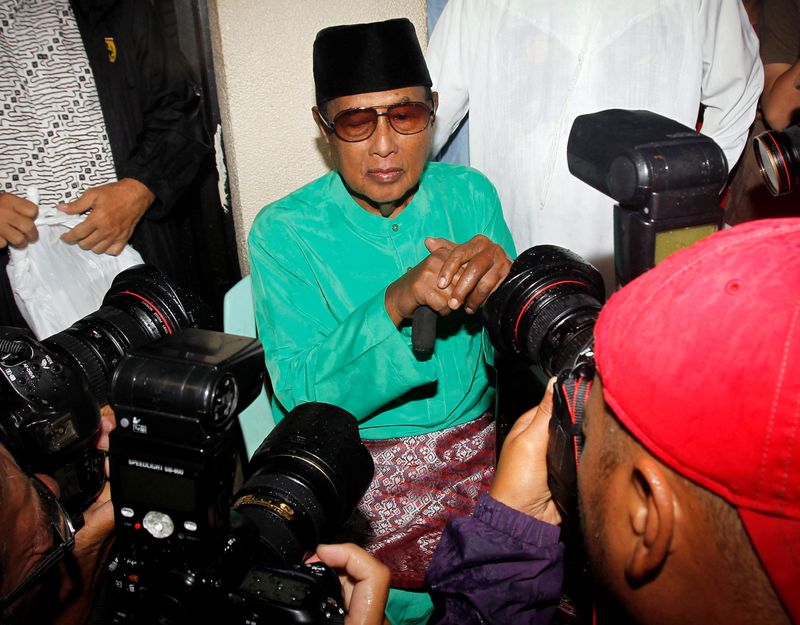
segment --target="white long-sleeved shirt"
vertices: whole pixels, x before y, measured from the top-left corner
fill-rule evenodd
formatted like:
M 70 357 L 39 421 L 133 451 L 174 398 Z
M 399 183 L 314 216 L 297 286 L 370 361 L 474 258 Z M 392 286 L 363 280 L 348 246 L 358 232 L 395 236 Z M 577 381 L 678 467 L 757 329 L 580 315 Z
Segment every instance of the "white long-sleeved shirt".
M 743 150 L 763 84 L 763 69 L 758 56 L 758 42 L 739 0 L 450 0 L 431 35 L 426 57 L 439 98 L 433 153 L 438 151 L 469 109 L 470 117 L 470 164 L 485 173 L 496 186 L 518 251 L 543 243 L 567 246 L 600 268 L 609 288 L 613 288 L 613 200 L 569 174 L 565 147 L 575 117 L 611 108 L 650 110 L 695 128 L 701 103 L 705 108 L 702 130 L 721 146 L 732 168 Z

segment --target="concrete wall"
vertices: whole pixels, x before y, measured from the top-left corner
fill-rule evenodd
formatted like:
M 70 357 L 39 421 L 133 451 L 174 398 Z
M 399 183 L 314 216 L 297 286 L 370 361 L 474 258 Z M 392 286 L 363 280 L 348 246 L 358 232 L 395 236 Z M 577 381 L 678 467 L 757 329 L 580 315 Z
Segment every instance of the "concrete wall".
M 424 49 L 427 38 L 425 22 L 425 0 L 233 0 L 210 0 L 209 14 L 222 123 L 222 130 L 242 271 L 248 273 L 245 241 L 253 219 L 262 207 L 321 175 L 328 169 L 318 144 L 318 132 L 311 115 L 314 98 L 312 67 L 312 45 L 316 33 L 325 26 L 407 17 L 414 23 Z

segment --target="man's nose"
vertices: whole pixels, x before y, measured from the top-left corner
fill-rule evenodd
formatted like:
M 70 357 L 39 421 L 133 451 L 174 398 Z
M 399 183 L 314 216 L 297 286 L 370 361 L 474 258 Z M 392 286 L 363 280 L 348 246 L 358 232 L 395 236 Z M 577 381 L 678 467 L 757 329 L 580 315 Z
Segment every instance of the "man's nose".
M 384 113 L 378 116 L 376 129 L 372 137 L 372 152 L 378 156 L 385 157 L 397 151 L 397 139 L 398 133 L 390 126 L 388 115 Z

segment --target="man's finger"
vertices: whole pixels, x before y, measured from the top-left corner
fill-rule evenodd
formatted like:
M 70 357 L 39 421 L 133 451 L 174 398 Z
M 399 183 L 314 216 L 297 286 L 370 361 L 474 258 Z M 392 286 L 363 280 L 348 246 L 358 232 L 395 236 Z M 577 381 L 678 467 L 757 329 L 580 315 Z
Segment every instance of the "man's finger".
M 25 220 L 25 222 L 20 226 L 18 226 L 28 242 L 30 242 L 38 240 L 38 231 L 35 222 Z
M 8 215 L 3 215 L 6 219 L 4 222 L 0 221 L 0 235 L 7 241 L 16 246 L 24 245 L 28 241 L 35 241 L 38 237 L 38 232 L 34 221 L 30 218 L 26 217 L 16 211 Z
M 74 244 L 85 239 L 93 233 L 96 229 L 94 223 L 88 218 L 59 237 L 63 241 L 70 244 Z
M 451 307 L 456 308 L 468 302 L 470 297 L 482 283 L 487 274 L 493 269 L 489 259 L 479 257 L 471 260 L 466 266 L 460 279 L 452 295 Z M 476 296 L 475 301 L 468 312 L 473 312 L 481 304 L 490 291 L 491 287 L 490 286 L 488 292 L 485 288 L 483 298 Z
M 111 243 L 112 239 L 98 230 L 94 230 L 78 243 L 83 250 L 92 251 L 98 254 L 103 253 Z
M 553 409 L 553 395 L 556 378 L 552 376 L 548 381 L 545 393 L 539 407 L 539 412 L 541 413 L 542 417 L 549 421 L 549 419 L 552 415 Z
M 38 206 L 31 201 L 21 198 L 17 198 L 13 205 L 13 210 L 17 213 L 29 219 L 35 219 L 38 215 Z
M 108 247 L 103 253 L 112 256 L 118 256 L 122 252 L 125 247 L 126 243 L 124 242 L 115 242 Z M 96 248 L 92 250 L 99 254 L 101 252 L 96 252 Z
M 445 286 L 451 283 L 455 274 L 462 266 L 466 266 L 468 273 L 472 272 L 477 280 L 491 267 L 493 260 L 493 248 L 498 247 L 483 235 L 477 235 L 468 241 L 453 248 L 440 271 L 439 284 Z M 462 305 L 466 292 L 462 291 L 457 294 L 454 303 L 455 307 Z M 472 278 L 465 274 L 462 278 L 465 286 L 472 282 Z
M 352 544 L 340 544 L 336 545 L 318 545 L 317 554 L 325 564 L 346 574 L 347 578 L 354 583 L 346 600 L 349 613 L 345 622 L 349 625 L 377 625 L 384 622 L 384 612 L 390 580 L 389 568 L 362 549 Z
M 456 245 L 455 243 L 447 239 L 438 237 L 427 237 L 424 242 L 425 245 L 429 252 L 433 252 L 440 249 L 453 249 Z
M 27 240 L 24 234 L 17 229 L 7 223 L 0 237 L 3 242 L 3 247 L 9 244 L 15 247 L 19 247 L 25 244 Z
M 74 201 L 67 203 L 62 203 L 55 206 L 58 210 L 67 214 L 81 214 L 92 208 L 94 196 L 91 192 L 86 192 Z
M 552 377 L 548 382 L 544 395 L 539 404 L 522 414 L 515 422 L 507 435 L 506 440 L 512 439 L 528 429 L 534 422 L 539 423 L 543 421 L 548 423 L 552 415 L 553 395 L 554 385 L 556 378 Z

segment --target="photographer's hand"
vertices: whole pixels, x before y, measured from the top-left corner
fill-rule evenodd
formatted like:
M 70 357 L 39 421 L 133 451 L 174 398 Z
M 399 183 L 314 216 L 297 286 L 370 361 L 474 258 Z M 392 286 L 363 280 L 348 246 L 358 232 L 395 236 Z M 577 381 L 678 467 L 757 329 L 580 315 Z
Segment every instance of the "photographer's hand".
M 348 612 L 345 622 L 346 625 L 390 625 L 384 614 L 387 599 L 390 579 L 389 569 L 365 550 L 353 544 L 318 545 L 316 555 L 320 561 L 338 572 L 343 591 L 345 606 Z
M 495 243 L 483 235 L 477 235 L 465 243 L 457 245 L 446 239 L 429 237 L 424 243 L 431 253 L 447 251 L 447 256 L 444 260 L 437 279 L 437 285 L 442 289 L 454 285 L 447 305 L 454 311 L 463 305 L 466 313 L 474 314 L 490 295 L 508 275 L 512 262 L 501 246 Z
M 519 417 L 508 434 L 503 445 L 493 483 L 488 494 L 501 503 L 540 520 L 557 525 L 561 522 L 561 517 L 553 500 L 548 486 L 546 456 L 548 441 L 548 428 L 553 406 L 554 377 L 549 383 L 544 396 L 540 404 Z
M 84 513 L 84 524 L 75 536 L 75 546 L 69 557 L 71 563 L 68 567 L 69 575 L 64 576 L 64 582 L 60 590 L 61 608 L 53 625 L 78 625 L 86 622 L 96 591 L 100 584 L 113 540 L 114 517 L 110 491 L 110 482 L 106 481 L 100 494 Z M 115 426 L 114 413 L 107 405 L 101 411 L 101 419 L 97 444 L 97 448 L 107 452 L 110 432 Z M 108 462 L 106 458 L 106 474 L 108 477 Z
M 0 193 L 0 249 L 10 245 L 16 247 L 21 247 L 28 243 L 37 239 L 38 233 L 35 224 L 35 220 L 38 214 L 38 206 L 30 201 L 17 196 L 11 193 Z

